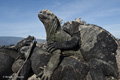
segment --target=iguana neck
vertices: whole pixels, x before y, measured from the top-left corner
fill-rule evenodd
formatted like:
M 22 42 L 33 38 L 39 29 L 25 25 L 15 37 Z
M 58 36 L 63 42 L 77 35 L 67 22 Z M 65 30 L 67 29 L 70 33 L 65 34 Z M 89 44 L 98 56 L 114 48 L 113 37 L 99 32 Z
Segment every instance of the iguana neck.
M 54 40 L 55 40 L 55 35 L 57 32 L 57 31 L 61 30 L 61 26 L 58 20 L 59 19 L 54 19 L 54 20 L 46 24 L 45 23 L 46 34 L 47 38 L 47 42 Z

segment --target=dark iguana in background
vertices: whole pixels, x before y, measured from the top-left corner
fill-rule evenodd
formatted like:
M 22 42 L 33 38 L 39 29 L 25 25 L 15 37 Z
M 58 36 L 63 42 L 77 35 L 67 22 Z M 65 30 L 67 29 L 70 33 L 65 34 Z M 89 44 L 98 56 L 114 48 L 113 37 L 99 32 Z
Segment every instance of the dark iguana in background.
M 21 55 L 18 51 L 20 50 L 20 48 L 26 45 L 28 45 L 28 44 L 33 37 L 28 36 L 30 37 L 26 38 L 23 40 L 19 42 L 18 43 L 18 44 L 14 46 L 15 45 L 5 46 L 0 48 L 0 66 L 1 64 L 0 69 L 0 80 L 8 80 L 8 78 L 12 75 L 14 68 L 12 66 L 14 62 L 16 59 L 17 58 Z
M 15 46 L 15 49 L 19 50 L 20 49 L 24 46 L 30 45 L 30 41 L 31 42 L 35 39 L 34 36 L 27 36 L 29 37 L 25 38 L 17 43 Z
M 14 68 L 13 65 L 14 61 L 21 55 L 20 52 L 21 48 L 30 44 L 30 41 L 31 43 L 33 39 L 34 41 L 34 37 L 32 36 L 28 36 L 28 37 L 24 39 L 19 42 L 18 41 L 18 45 L 17 43 L 14 47 L 14 45 L 12 46 L 5 46 L 0 48 L 0 66 L 1 64 L 0 69 L 0 80 L 7 80 L 8 79 L 10 75 L 12 75 L 13 72 L 17 70 L 14 69 L 18 68 L 19 70 L 19 66 L 15 65 L 14 64 Z M 20 64 L 18 61 L 17 64 Z M 23 54 L 24 56 L 26 55 L 24 54 Z
M 36 42 L 33 40 L 35 39 L 34 36 L 28 36 L 28 37 L 20 41 L 16 44 L 15 49 L 18 50 L 18 51 L 20 55 L 19 56 L 13 64 L 12 67 L 12 71 L 15 72 L 11 75 L 14 76 L 8 80 L 14 79 L 15 80 L 17 79 L 18 80 L 18 79 L 23 80 L 27 80 L 27 78 L 33 74 L 31 70 L 31 67 L 30 62 L 31 64 L 30 58 L 32 54 L 32 52 L 35 46 L 36 46 Z M 18 76 L 23 76 L 21 78 Z
M 28 56 L 29 54 L 27 52 L 30 47 L 30 45 L 34 40 L 35 39 L 34 36 L 30 36 L 30 34 L 28 37 L 23 39 L 20 41 L 15 45 L 15 49 L 18 50 L 18 51 L 20 55 L 19 56 L 13 64 L 12 66 L 12 70 L 14 73 L 18 73 L 17 72 L 19 69 L 23 64 L 23 63 Z
M 84 64 L 80 62 L 76 59 L 76 60 L 69 58 L 64 58 L 61 59 L 61 55 L 62 56 L 64 56 L 60 54 L 62 53 L 61 52 L 60 50 L 56 50 L 52 52 L 52 55 L 45 69 L 44 68 L 44 72 L 39 74 L 39 75 L 43 75 L 41 79 L 43 79 L 44 77 L 44 79 L 48 78 L 49 79 L 52 73 L 54 74 L 52 75 L 54 76 L 56 72 L 53 73 L 54 69 L 55 70 L 57 67 L 62 66 L 63 72 L 65 67 L 66 69 L 64 70 L 68 69 L 68 70 L 72 69 L 71 72 L 74 70 L 75 70 L 75 72 L 78 71 L 78 75 L 79 74 L 82 74 L 80 75 L 78 77 L 74 77 L 70 79 L 70 77 L 68 78 L 67 75 L 71 76 L 70 75 L 68 72 L 64 72 L 69 74 L 65 75 L 63 75 L 70 80 L 77 80 L 78 78 L 79 77 L 82 76 L 82 78 L 79 78 L 79 79 L 84 80 L 86 75 L 86 72 L 88 72 L 88 70 Z M 59 21 L 56 15 L 49 10 L 42 10 L 44 11 L 40 11 L 40 13 L 38 15 L 39 19 L 41 20 L 44 25 L 46 31 L 47 37 L 47 43 L 51 42 L 52 41 L 57 41 L 61 42 L 62 41 L 66 41 L 71 40 L 71 39 L 70 35 L 65 32 L 61 29 L 61 26 Z M 83 68 L 86 68 L 86 70 L 84 74 L 83 74 L 82 73 Z M 85 66 L 82 68 L 80 66 L 78 69 L 78 65 Z M 63 77 L 60 77 L 62 78 L 58 80 L 62 80 Z M 69 44 L 73 44 L 73 45 L 75 44 L 71 43 Z M 77 70 L 81 70 L 82 71 L 79 71 Z M 72 74 L 71 78 L 73 76 Z M 82 75 L 84 75 L 84 79 L 83 76 Z M 73 40 L 76 38 L 72 39 Z M 75 53 L 74 50 L 73 52 Z M 62 62 L 62 59 L 64 59 L 63 60 Z M 61 61 L 61 64 L 60 62 Z
M 75 43 L 74 46 L 76 45 L 77 47 L 78 43 L 80 45 L 80 50 L 83 56 L 84 60 L 88 62 L 90 70 L 90 73 L 93 80 L 105 80 L 105 76 L 112 76 L 117 79 L 118 79 L 118 70 L 116 62 L 116 58 L 115 57 L 118 46 L 117 40 L 108 32 L 100 27 L 96 26 L 97 25 L 87 24 L 83 24 L 81 21 L 77 20 L 75 21 L 70 21 L 66 22 L 63 26 L 63 30 L 69 34 L 73 37 L 77 39 L 76 40 L 77 43 Z M 72 47 L 73 45 L 69 44 L 66 44 L 71 41 L 66 41 L 62 42 L 58 42 L 50 43 L 49 46 L 50 49 L 54 48 L 55 49 L 65 49 L 63 50 L 71 49 L 71 45 Z M 80 34 L 79 38 L 75 35 L 79 33 Z M 73 48 L 74 49 L 75 47 Z

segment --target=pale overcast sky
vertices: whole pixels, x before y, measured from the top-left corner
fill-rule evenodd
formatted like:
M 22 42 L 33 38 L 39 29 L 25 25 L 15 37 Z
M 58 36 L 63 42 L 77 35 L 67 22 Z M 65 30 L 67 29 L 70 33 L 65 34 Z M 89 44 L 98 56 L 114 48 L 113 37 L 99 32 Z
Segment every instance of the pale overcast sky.
M 108 31 L 112 34 L 117 38 L 120 38 L 120 0 L 0 0 L 0 36 L 11 36 L 22 37 L 26 37 L 29 35 L 35 36 L 36 38 L 40 38 L 45 39 L 46 37 L 46 35 L 45 30 L 43 24 L 39 21 L 38 16 L 39 11 L 46 9 L 49 9 L 54 13 L 60 18 L 63 19 L 63 23 L 67 21 L 70 21 L 80 17 L 88 23 L 91 24 L 95 24 L 102 27 Z

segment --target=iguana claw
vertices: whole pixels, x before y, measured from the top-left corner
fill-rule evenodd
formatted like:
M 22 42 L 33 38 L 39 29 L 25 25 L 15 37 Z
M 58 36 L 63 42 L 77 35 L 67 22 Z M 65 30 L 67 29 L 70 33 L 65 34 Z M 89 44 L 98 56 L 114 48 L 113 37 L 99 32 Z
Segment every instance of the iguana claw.
M 51 53 L 55 51 L 56 50 L 58 49 L 52 46 L 49 46 L 47 49 L 48 52 Z
M 54 41 L 52 41 L 48 43 L 48 47 L 47 48 L 48 52 L 51 53 L 58 49 L 59 47 L 58 46 L 58 42 Z
M 40 78 L 40 80 L 50 80 L 52 73 L 52 71 L 47 69 L 46 66 L 41 73 L 40 71 L 40 73 L 36 76 Z

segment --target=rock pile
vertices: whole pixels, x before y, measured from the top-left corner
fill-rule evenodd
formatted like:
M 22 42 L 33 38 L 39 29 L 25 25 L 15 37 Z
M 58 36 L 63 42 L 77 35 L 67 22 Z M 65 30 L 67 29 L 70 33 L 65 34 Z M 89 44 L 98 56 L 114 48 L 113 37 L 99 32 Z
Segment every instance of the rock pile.
M 19 80 L 119 80 L 120 78 L 118 79 L 118 72 L 120 72 L 120 40 L 115 39 L 114 36 L 107 31 L 100 27 L 92 24 L 87 24 L 85 23 L 87 22 L 79 20 L 82 18 L 79 18 L 74 21 L 69 21 L 65 23 L 64 24 L 62 28 L 59 20 L 56 15 L 49 10 L 42 10 L 38 15 L 39 18 L 41 22 L 43 22 L 44 26 L 46 30 L 47 38 L 47 43 L 44 44 L 36 42 L 34 37 L 33 36 L 29 36 L 26 38 L 22 40 L 15 45 L 5 48 L 7 47 L 0 47 L 0 80 L 7 80 L 9 77 L 9 80 L 15 78 L 17 78 L 13 80 L 21 79 Z

